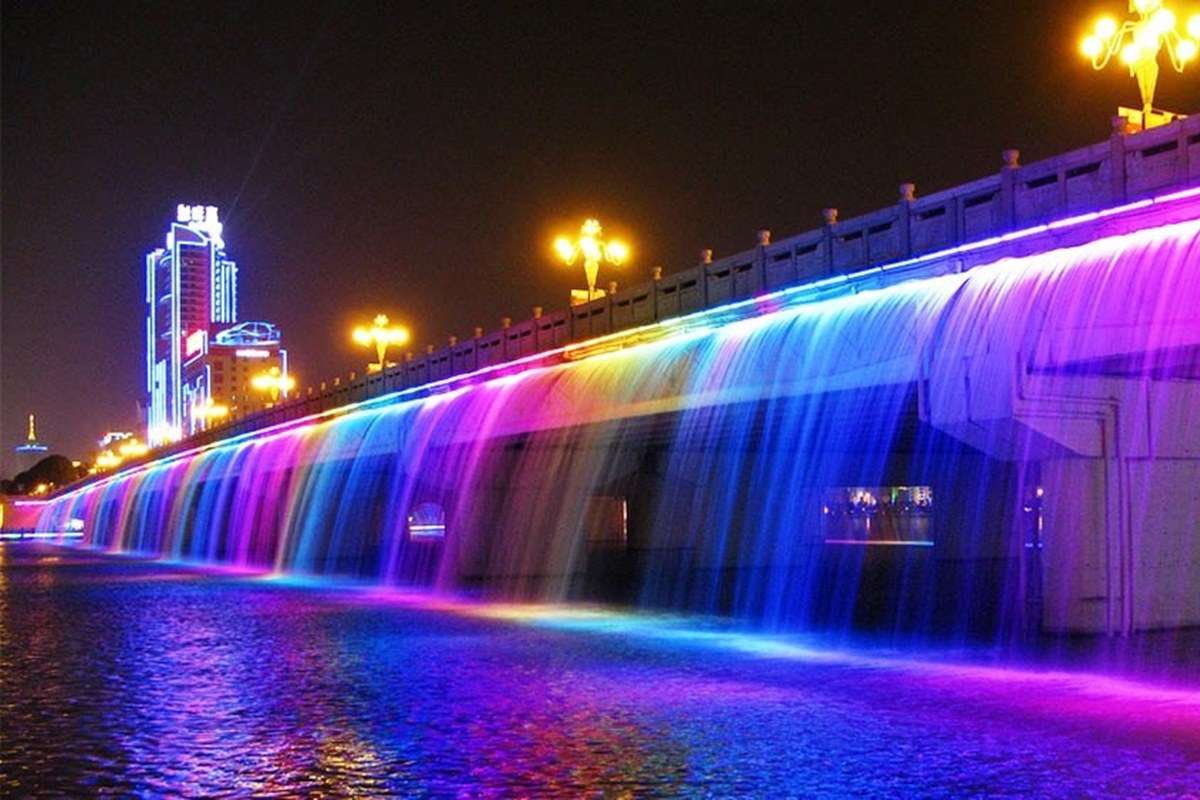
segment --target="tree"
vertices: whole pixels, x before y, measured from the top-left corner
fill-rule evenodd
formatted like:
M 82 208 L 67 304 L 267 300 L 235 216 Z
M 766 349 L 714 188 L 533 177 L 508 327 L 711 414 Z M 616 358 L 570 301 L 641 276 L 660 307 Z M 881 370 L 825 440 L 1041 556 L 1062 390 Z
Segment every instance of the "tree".
M 76 467 L 70 459 L 60 455 L 50 455 L 41 460 L 28 470 L 18 474 L 10 480 L 0 481 L 0 491 L 8 495 L 30 494 L 39 484 L 46 484 L 51 488 L 64 486 L 85 476 L 88 472 L 82 467 Z

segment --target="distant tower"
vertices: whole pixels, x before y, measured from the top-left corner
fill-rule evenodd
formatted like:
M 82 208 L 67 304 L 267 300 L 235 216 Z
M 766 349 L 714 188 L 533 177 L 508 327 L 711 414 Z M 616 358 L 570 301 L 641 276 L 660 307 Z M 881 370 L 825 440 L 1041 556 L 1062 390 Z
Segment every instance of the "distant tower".
M 25 441 L 14 450 L 18 455 L 18 465 L 21 470 L 27 470 L 39 461 L 48 450 L 47 446 L 37 440 L 35 414 L 31 413 L 28 416 L 27 436 Z

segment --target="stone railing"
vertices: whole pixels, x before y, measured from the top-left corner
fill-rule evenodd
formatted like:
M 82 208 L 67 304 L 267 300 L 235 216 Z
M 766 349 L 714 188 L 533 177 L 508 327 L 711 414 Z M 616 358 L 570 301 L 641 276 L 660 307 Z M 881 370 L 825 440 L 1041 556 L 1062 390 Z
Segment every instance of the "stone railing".
M 1022 166 L 1017 150 L 1004 151 L 999 173 L 918 199 L 913 184 L 902 184 L 896 203 L 871 213 L 841 221 L 836 209 L 825 209 L 823 226 L 775 242 L 765 229 L 752 249 L 717 259 L 704 250 L 697 265 L 667 274 L 655 267 L 652 280 L 609 293 L 605 298 L 549 313 L 536 306 L 531 318 L 517 322 L 505 317 L 500 329 L 488 332 L 478 327 L 469 338 L 451 337 L 447 346 L 409 357 L 386 372 L 333 380 L 308 389 L 287 402 L 209 430 L 151 454 L 150 459 L 405 390 L 434 389 L 439 382 L 541 353 L 564 345 L 714 307 L 776 289 L 807 283 L 825 277 L 942 251 L 1065 217 L 1116 206 L 1200 183 L 1200 116 L 1193 116 L 1144 132 L 1128 133 L 1116 128 L 1109 141 Z

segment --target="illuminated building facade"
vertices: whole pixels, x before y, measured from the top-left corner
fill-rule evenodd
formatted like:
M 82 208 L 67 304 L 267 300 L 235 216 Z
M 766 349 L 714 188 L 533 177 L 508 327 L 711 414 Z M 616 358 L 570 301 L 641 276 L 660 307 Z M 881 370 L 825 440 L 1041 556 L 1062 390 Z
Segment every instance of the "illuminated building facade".
M 270 350 L 274 363 L 287 364 L 279 344 L 279 329 L 266 323 L 238 323 L 238 266 L 227 255 L 217 206 L 179 205 L 164 245 L 147 253 L 145 263 L 147 316 L 146 341 L 147 442 L 152 447 L 190 435 L 209 424 L 209 418 L 193 411 L 214 404 L 214 365 L 227 376 L 231 351 L 236 362 L 238 349 Z M 228 344 L 243 338 L 255 339 L 256 334 L 271 341 L 271 346 Z
M 211 398 L 214 404 L 225 408 L 232 417 L 242 416 L 265 408 L 271 398 L 252 386 L 253 377 L 274 367 L 284 375 L 288 374 L 287 351 L 281 345 L 281 334 L 276 326 L 263 322 L 245 322 L 220 332 L 209 345 L 206 361 L 209 369 Z

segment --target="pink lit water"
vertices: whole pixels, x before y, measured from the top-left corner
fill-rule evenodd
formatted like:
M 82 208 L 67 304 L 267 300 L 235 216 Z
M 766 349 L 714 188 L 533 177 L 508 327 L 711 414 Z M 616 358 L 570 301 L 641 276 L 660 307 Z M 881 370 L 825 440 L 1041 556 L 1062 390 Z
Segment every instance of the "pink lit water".
M 439 796 L 986 797 L 1183 797 L 1200 795 L 1200 681 L 1153 681 L 923 659 L 869 650 L 822 647 L 812 639 L 747 637 L 715 623 L 566 607 L 480 606 L 255 578 L 33 545 L 0 545 L 0 795 L 289 796 Z

